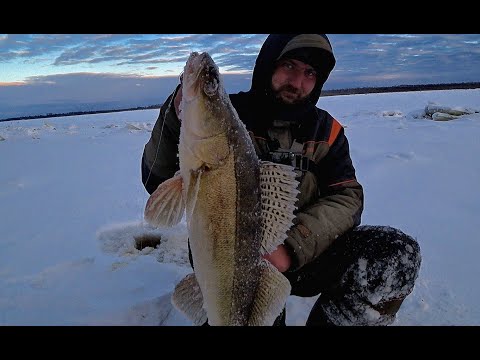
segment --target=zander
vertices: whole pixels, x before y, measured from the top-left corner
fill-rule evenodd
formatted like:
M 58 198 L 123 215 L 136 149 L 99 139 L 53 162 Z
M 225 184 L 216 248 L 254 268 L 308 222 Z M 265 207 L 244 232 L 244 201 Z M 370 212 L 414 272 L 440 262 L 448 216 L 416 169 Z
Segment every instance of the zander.
M 145 209 L 145 220 L 154 226 L 165 227 L 177 225 L 185 214 L 194 270 L 176 285 L 172 298 L 173 304 L 198 326 L 208 321 L 209 325 L 271 325 L 284 307 L 291 288 L 289 281 L 272 265 L 263 258 L 285 240 L 294 216 L 298 182 L 293 167 L 259 160 L 248 132 L 231 103 L 229 97 L 225 91 L 218 67 L 208 53 L 193 52 L 188 59 L 183 72 L 179 153 L 180 170 L 170 179 L 160 184 L 147 201 Z

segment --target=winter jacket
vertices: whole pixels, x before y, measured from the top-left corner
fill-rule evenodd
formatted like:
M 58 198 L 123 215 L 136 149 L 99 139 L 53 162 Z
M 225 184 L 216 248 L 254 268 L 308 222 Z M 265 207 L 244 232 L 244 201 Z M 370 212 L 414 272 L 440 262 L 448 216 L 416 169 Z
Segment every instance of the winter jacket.
M 349 144 L 342 125 L 326 111 L 316 107 L 323 85 L 335 63 L 330 43 L 323 34 L 288 34 L 284 35 L 270 35 L 263 45 L 255 64 L 250 91 L 229 95 L 232 103 L 248 130 L 259 159 L 280 162 L 288 161 L 281 154 L 293 154 L 298 170 L 299 190 L 296 217 L 284 243 L 293 261 L 289 271 L 295 271 L 318 256 L 340 235 L 360 224 L 363 207 L 363 188 L 357 180 L 349 151 Z M 142 159 L 142 180 L 148 193 L 152 193 L 160 183 L 173 176 L 179 167 L 177 154 L 180 130 L 180 123 L 175 113 L 172 100 L 179 86 L 162 106 L 150 139 L 145 147 Z M 270 93 L 270 84 L 276 59 L 290 54 L 303 62 L 308 62 L 317 70 L 317 80 L 308 102 L 300 105 L 284 105 L 275 101 Z M 295 51 L 303 47 L 307 48 L 307 58 Z

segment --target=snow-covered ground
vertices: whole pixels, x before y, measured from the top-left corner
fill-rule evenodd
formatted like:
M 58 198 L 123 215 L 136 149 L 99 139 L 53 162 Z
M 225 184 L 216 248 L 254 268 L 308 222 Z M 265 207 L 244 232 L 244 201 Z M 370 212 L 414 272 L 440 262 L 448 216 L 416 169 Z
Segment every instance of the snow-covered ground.
M 142 152 L 158 114 L 158 110 L 137 111 L 18 121 L 0 122 L 0 325 L 192 325 L 170 305 L 169 293 L 180 279 L 191 270 L 188 262 L 186 222 L 167 230 L 152 229 L 143 220 L 143 211 L 148 195 L 141 182 L 140 163 Z M 416 238 L 420 244 L 423 258 L 420 274 L 413 292 L 402 305 L 394 325 L 480 325 L 480 286 L 476 275 L 480 273 L 478 227 L 480 196 L 476 190 L 480 181 L 480 113 L 463 115 L 450 121 L 434 121 L 423 116 L 429 103 L 467 111 L 480 110 L 480 89 L 471 89 L 321 97 L 318 105 L 327 110 L 345 126 L 357 175 L 365 190 L 365 208 L 362 224 L 394 226 Z M 303 325 L 316 298 L 300 298 L 291 296 L 287 304 L 287 325 Z M 135 249 L 134 236 L 159 233 L 163 240 L 157 248 Z

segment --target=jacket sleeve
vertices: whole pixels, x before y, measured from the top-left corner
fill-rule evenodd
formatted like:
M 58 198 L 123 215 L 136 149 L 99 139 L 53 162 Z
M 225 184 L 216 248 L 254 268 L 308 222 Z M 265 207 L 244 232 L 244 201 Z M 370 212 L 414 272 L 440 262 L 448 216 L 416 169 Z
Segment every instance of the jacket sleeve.
M 180 86 L 179 84 L 174 92 L 170 95 L 162 106 L 157 120 L 152 131 L 151 136 L 144 148 L 141 163 L 142 181 L 148 193 L 151 194 L 155 191 L 159 184 L 170 178 L 179 170 L 178 153 L 178 147 L 180 132 L 180 122 L 175 112 L 173 101 Z
M 363 188 L 356 178 L 355 171 L 350 155 L 348 141 L 342 128 L 335 141 L 330 148 L 328 153 L 319 163 L 315 171 L 320 195 L 317 201 L 296 214 L 295 224 L 290 230 L 285 245 L 292 259 L 292 264 L 289 271 L 297 270 L 306 264 L 312 261 L 329 247 L 336 238 L 352 228 L 360 224 L 364 201 Z

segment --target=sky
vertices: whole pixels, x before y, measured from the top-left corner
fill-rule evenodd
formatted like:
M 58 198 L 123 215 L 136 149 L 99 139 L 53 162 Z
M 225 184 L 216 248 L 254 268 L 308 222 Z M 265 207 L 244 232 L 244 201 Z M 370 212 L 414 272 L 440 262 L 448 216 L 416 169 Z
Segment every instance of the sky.
M 185 219 L 170 229 L 153 229 L 143 220 L 143 211 L 149 196 L 141 183 L 140 163 L 144 145 L 148 140 L 159 110 L 150 109 L 125 112 L 0 122 L 0 213 L 1 225 L 0 248 L 0 325 L 9 326 L 39 325 L 192 326 L 191 322 L 170 305 L 170 294 L 177 282 L 190 272 L 187 249 L 187 232 Z M 403 303 L 392 326 L 480 326 L 480 284 L 477 277 L 480 272 L 478 231 L 480 164 L 474 157 L 480 152 L 480 89 L 331 96 L 320 98 L 318 106 L 330 112 L 345 128 L 357 177 L 366 192 L 362 225 L 390 225 L 417 239 L 421 249 L 422 265 L 413 291 Z M 287 301 L 287 326 L 303 326 L 316 297 L 303 298 L 290 296 Z M 434 107 L 444 111 L 457 110 L 464 114 L 449 121 L 434 121 L 425 111 Z M 134 245 L 136 236 L 161 236 L 161 245 L 137 250 Z
M 82 111 L 103 110 L 160 104 L 177 82 L 189 53 L 193 51 L 208 51 L 220 68 L 228 91 L 235 92 L 249 89 L 255 59 L 267 34 L 0 34 L 0 120 L 15 117 Z M 328 34 L 337 60 L 336 66 L 324 86 L 325 90 L 361 87 L 472 82 L 480 82 L 480 34 Z

